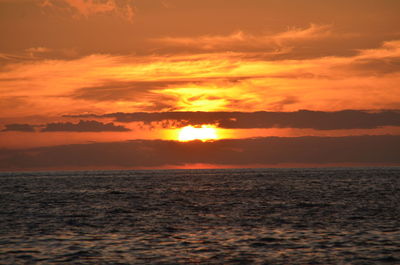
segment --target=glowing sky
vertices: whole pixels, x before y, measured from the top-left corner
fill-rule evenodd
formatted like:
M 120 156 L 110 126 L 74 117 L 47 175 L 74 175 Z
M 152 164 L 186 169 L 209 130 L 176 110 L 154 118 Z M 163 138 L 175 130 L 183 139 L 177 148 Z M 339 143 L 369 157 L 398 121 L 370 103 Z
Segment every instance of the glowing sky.
M 128 141 L 178 140 L 180 128 L 191 125 L 199 127 L 205 124 L 216 126 L 219 139 L 235 139 L 240 142 L 252 137 L 281 137 L 297 139 L 302 137 L 338 137 L 343 141 L 350 137 L 365 135 L 400 136 L 400 15 L 400 2 L 396 0 L 323 0 L 237 0 L 231 1 L 209 0 L 0 0 L 0 149 L 0 169 L 13 170 L 44 168 L 109 168 L 130 167 L 129 163 L 125 164 L 64 164 L 58 161 L 44 163 L 36 154 L 48 149 L 71 145 L 85 149 L 89 144 L 109 143 L 122 144 Z M 132 163 L 132 167 L 148 166 L 153 167 L 178 166 L 201 163 L 206 164 L 242 165 L 288 163 L 322 164 L 337 163 L 400 163 L 387 157 L 400 155 L 390 152 L 381 158 L 359 161 L 350 157 L 345 161 L 330 159 L 324 161 L 268 160 L 251 163 L 240 158 L 228 160 L 183 160 L 178 154 L 170 154 L 176 159 L 147 163 Z M 154 146 L 147 159 L 163 153 L 162 148 Z M 149 141 L 131 148 L 143 148 L 148 151 Z M 212 116 L 199 118 L 197 112 L 205 112 Z M 143 115 L 162 113 L 162 119 Z M 17 150 L 21 153 L 12 157 L 9 150 Z M 324 121 L 333 125 L 326 127 L 317 126 Z M 395 142 L 387 145 L 398 144 L 398 138 L 389 138 Z M 190 147 L 196 152 L 201 146 Z M 259 112 L 271 113 L 261 117 Z M 226 150 L 238 150 L 235 146 Z

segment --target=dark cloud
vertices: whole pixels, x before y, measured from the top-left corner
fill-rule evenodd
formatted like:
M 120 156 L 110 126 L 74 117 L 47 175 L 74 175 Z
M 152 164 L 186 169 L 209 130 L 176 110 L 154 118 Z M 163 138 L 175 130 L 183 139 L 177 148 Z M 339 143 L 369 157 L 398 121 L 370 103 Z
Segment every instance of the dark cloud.
M 267 165 L 285 163 L 318 164 L 340 163 L 383 164 L 400 164 L 400 136 L 387 136 L 360 136 L 338 137 L 305 137 L 287 138 L 273 137 L 249 139 L 223 140 L 212 142 L 204 142 L 196 141 L 184 143 L 172 141 L 152 140 L 139 140 L 124 142 L 81 144 L 36 148 L 23 150 L 0 150 L 0 170 L 19 170 L 57 168 L 124 168 L 147 167 L 158 167 L 166 165 L 179 165 L 200 163 L 224 165 Z
M 248 79 L 255 78 L 265 78 L 265 76 L 233 76 L 231 77 L 212 77 L 199 79 L 197 78 L 191 78 L 176 80 L 150 81 L 125 81 L 103 80 L 102 84 L 97 86 L 83 87 L 77 89 L 66 96 L 71 98 L 97 102 L 103 102 L 126 101 L 132 102 L 140 98 L 140 101 L 144 103 L 141 107 L 143 111 L 155 112 L 156 111 L 173 111 L 177 109 L 177 102 L 182 99 L 176 95 L 165 95 L 154 91 L 156 91 L 179 85 L 180 86 L 184 86 L 197 85 L 218 82 L 222 86 L 230 86 L 231 84 L 241 82 Z M 219 99 L 218 97 L 212 98 L 202 95 L 200 96 L 191 98 L 189 101 L 199 100 L 200 99 L 215 100 Z M 227 107 L 236 107 L 231 100 L 227 105 Z M 244 104 L 244 100 L 238 100 L 237 104 Z
M 5 129 L 2 130 L 3 132 L 10 131 L 30 132 L 34 132 L 35 130 L 35 126 L 27 124 L 7 124 L 6 126 L 5 124 Z
M 81 99 L 93 101 L 106 101 L 129 100 L 133 100 L 139 96 L 146 96 L 146 92 L 152 90 L 162 89 L 172 85 L 180 84 L 189 82 L 184 80 L 185 81 L 132 81 L 128 82 L 112 81 L 106 81 L 101 85 L 97 86 L 85 87 L 80 88 L 76 90 L 69 96 L 76 99 Z
M 96 86 L 82 87 L 77 89 L 72 93 L 66 96 L 76 99 L 82 99 L 92 101 L 117 101 L 122 100 L 131 101 L 139 97 L 143 98 L 144 97 L 154 101 L 173 100 L 175 104 L 176 99 L 171 97 L 165 98 L 168 96 L 152 93 L 151 91 L 159 90 L 167 88 L 171 86 L 195 84 L 198 85 L 213 82 L 219 82 L 222 84 L 228 85 L 240 82 L 244 80 L 258 78 L 265 78 L 270 76 L 233 76 L 231 77 L 211 77 L 199 79 L 195 78 L 184 78 L 177 80 L 149 81 L 126 81 L 104 80 L 101 85 Z
M 45 132 L 62 132 L 60 131 L 67 132 L 118 132 L 131 131 L 123 126 L 118 126 L 111 123 L 103 123 L 95 121 L 86 121 L 82 120 L 75 124 L 70 122 L 50 123 L 48 124 L 40 131 Z
M 370 129 L 385 126 L 400 126 L 400 111 L 393 110 L 373 112 L 356 110 L 347 110 L 331 112 L 301 110 L 296 112 L 198 112 L 168 112 L 148 113 L 144 112 L 132 113 L 115 113 L 98 116 L 94 115 L 88 115 L 68 116 L 71 117 L 82 117 L 113 118 L 119 122 L 140 122 L 149 123 L 154 122 L 173 121 L 179 126 L 209 124 L 217 124 L 222 128 L 240 129 L 247 128 L 307 128 L 319 130 L 358 129 Z M 276 102 L 277 106 L 284 104 L 292 104 L 296 99 L 292 98 L 288 98 L 282 102 Z
M 43 125 L 21 124 L 6 124 L 4 129 L 1 131 L 13 131 L 30 132 L 34 132 L 36 127 L 39 128 L 39 132 L 123 132 L 131 130 L 123 126 L 117 125 L 113 123 L 104 123 L 96 121 L 90 120 L 81 120 L 77 123 L 65 122 L 60 122 L 50 123 Z
M 285 106 L 297 103 L 300 101 L 295 97 L 291 96 L 288 96 L 283 99 L 272 103 L 271 102 L 270 107 L 271 109 L 279 111 L 283 110 Z

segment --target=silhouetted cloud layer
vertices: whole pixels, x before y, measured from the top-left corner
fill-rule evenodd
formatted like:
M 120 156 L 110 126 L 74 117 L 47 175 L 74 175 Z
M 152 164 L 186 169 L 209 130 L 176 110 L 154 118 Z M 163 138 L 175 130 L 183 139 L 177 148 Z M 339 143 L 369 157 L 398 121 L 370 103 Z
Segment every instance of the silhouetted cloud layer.
M 5 132 L 8 131 L 12 131 L 29 132 L 34 132 L 35 130 L 33 125 L 25 124 L 7 124 L 6 126 L 5 124 L 5 129 L 1 130 Z
M 86 121 L 82 120 L 76 124 L 68 122 L 62 123 L 63 122 L 57 123 L 50 123 L 45 126 L 41 131 L 44 132 L 56 132 L 60 131 L 67 132 L 109 132 L 113 131 L 117 132 L 126 131 L 130 131 L 129 129 L 122 126 L 118 126 L 113 124 L 114 123 L 109 123 L 105 124 L 100 122 L 94 121 Z
M 295 112 L 203 112 L 171 112 L 149 113 L 142 112 L 134 113 L 116 113 L 97 116 L 95 115 L 87 115 L 69 116 L 72 117 L 95 117 L 99 118 L 103 117 L 112 118 L 119 122 L 142 122 L 146 123 L 157 122 L 163 122 L 170 126 L 179 126 L 209 124 L 218 124 L 219 127 L 232 129 L 245 128 L 309 128 L 319 130 L 358 129 L 370 129 L 385 126 L 400 126 L 400 111 L 395 110 L 387 111 L 372 112 L 356 110 L 348 110 L 333 112 L 312 111 L 303 110 Z M 169 123 L 164 122 L 169 121 Z
M 147 141 L 139 140 L 124 142 L 81 144 L 37 148 L 22 150 L 0 150 L 0 170 L 11 170 L 16 169 L 21 170 L 55 168 L 80 168 L 84 167 L 97 168 L 124 168 L 147 167 L 160 167 L 166 165 L 180 165 L 200 163 L 224 165 L 241 165 L 293 163 L 312 164 L 345 163 L 354 163 L 371 164 L 383 163 L 400 164 L 400 136 L 360 136 L 338 137 L 308 137 L 286 138 L 273 137 L 235 140 L 223 140 L 212 142 L 204 142 L 196 141 L 183 143 L 174 141 L 151 140 Z
M 16 124 L 6 124 L 5 129 L 1 130 L 4 132 L 9 131 L 34 132 L 36 127 L 38 127 L 40 132 L 125 132 L 131 130 L 123 126 L 115 125 L 112 123 L 103 123 L 96 121 L 84 120 L 80 120 L 78 123 L 64 122 L 49 123 L 45 125 Z

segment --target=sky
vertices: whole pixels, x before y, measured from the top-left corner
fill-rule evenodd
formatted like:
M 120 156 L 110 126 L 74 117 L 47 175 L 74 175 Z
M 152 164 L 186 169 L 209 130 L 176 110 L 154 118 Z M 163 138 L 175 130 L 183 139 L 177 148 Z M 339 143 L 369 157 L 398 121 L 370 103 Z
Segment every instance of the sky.
M 229 1 L 215 0 L 0 0 L 0 171 L 99 169 L 266 167 L 340 166 L 400 166 L 400 0 L 233 0 Z

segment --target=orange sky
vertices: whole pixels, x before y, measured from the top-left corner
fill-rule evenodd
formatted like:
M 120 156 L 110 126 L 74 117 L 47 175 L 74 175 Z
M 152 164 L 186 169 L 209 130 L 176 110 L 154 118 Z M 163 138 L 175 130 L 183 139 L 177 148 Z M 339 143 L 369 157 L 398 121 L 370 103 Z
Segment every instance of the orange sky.
M 238 0 L 232 1 L 210 0 L 0 0 L 0 131 L 0 148 L 18 149 L 99 142 L 114 142 L 141 139 L 177 140 L 182 121 L 169 123 L 120 121 L 110 113 L 163 112 L 243 112 L 250 113 L 261 111 L 283 113 L 305 110 L 327 113 L 348 110 L 383 111 L 400 109 L 400 19 L 398 13 L 400 2 L 396 0 L 334 0 Z M 400 128 L 399 114 L 389 114 L 390 120 L 374 125 L 324 130 L 309 125 L 289 128 L 286 124 L 268 127 L 225 128 L 217 129 L 220 139 L 242 139 L 252 137 L 346 136 L 357 135 L 399 135 Z

